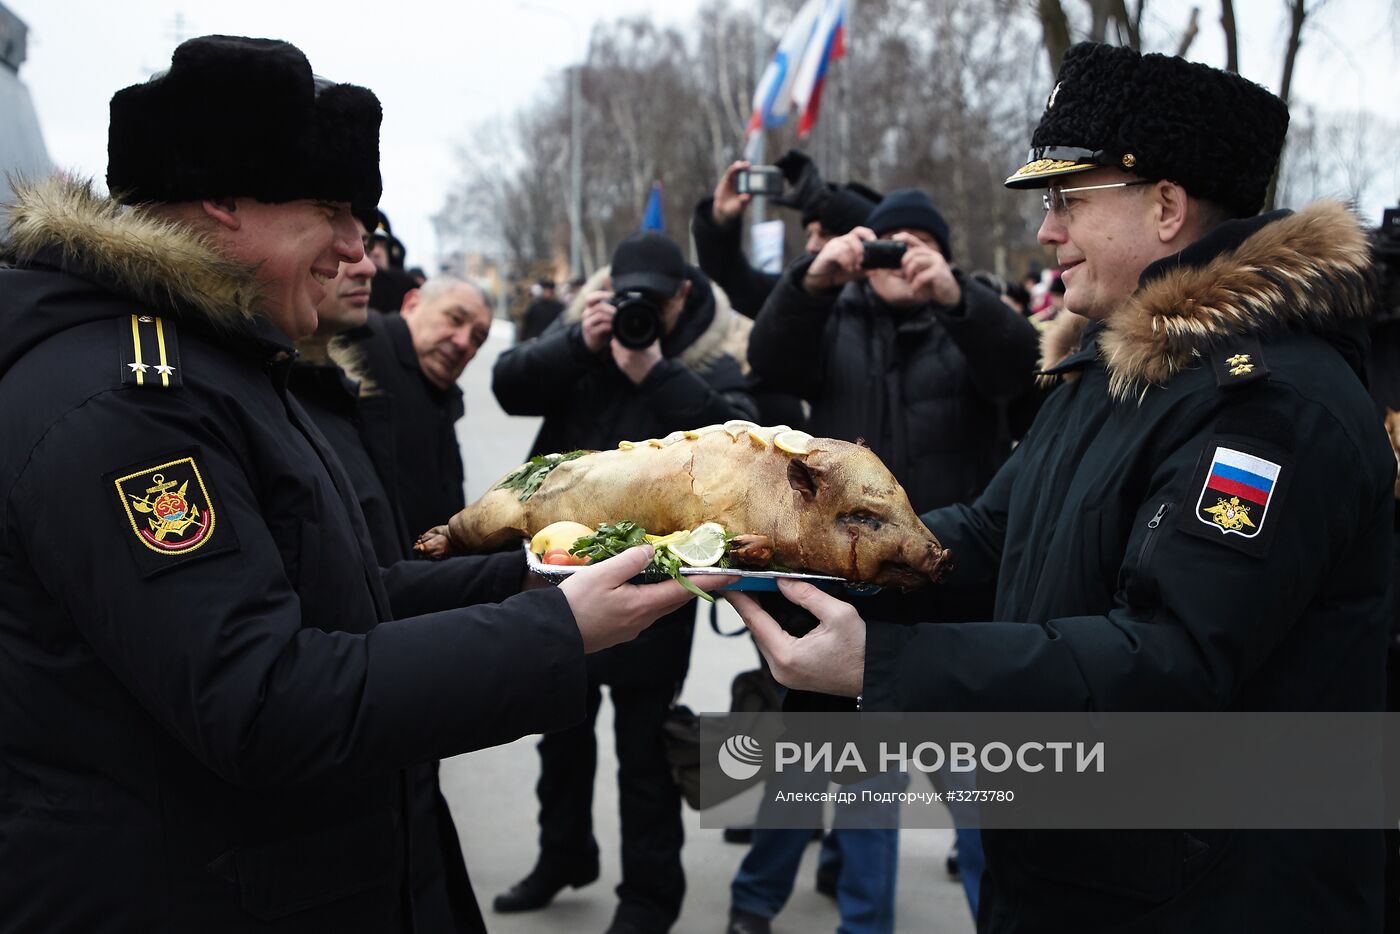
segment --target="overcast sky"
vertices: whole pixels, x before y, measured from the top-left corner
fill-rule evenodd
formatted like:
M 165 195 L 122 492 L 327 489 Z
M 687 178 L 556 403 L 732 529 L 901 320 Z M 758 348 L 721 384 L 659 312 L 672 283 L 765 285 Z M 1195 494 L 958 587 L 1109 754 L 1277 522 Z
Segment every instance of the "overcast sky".
M 507 117 L 539 94 L 558 69 L 580 57 L 590 23 L 645 12 L 666 23 L 684 23 L 699 6 L 699 0 L 498 0 L 387 0 L 331 3 L 290 0 L 238 0 L 234 2 L 181 2 L 170 0 L 3 0 L 31 29 L 28 60 L 20 74 L 32 93 L 50 155 L 56 164 L 101 179 L 105 171 L 107 102 L 114 91 L 166 67 L 177 36 L 225 33 L 283 38 L 304 50 L 318 74 L 371 87 L 383 102 L 382 165 L 385 187 L 382 204 L 408 248 L 410 263 L 431 264 L 436 248 L 430 220 L 455 176 L 454 147 L 469 142 L 469 130 L 485 121 Z M 1369 109 L 1392 120 L 1400 120 L 1400 50 L 1392 0 L 1329 0 L 1303 49 L 1294 85 L 1296 98 L 1326 106 Z M 1277 90 L 1286 26 L 1282 0 L 1235 0 L 1242 39 L 1241 70 L 1246 76 Z M 1190 57 L 1218 66 L 1225 59 L 1213 1 L 1203 0 L 1201 31 Z M 1185 22 L 1190 4 L 1158 0 L 1147 8 L 1165 23 Z M 1400 194 L 1399 167 L 1377 196 L 1393 202 Z M 1390 140 L 1391 153 L 1400 152 L 1400 140 Z

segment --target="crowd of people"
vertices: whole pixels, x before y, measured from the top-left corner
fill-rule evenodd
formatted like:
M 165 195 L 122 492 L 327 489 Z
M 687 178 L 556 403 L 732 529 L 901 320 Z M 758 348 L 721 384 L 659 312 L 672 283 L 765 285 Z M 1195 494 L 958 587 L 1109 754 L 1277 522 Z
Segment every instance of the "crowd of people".
M 660 934 L 675 925 L 684 904 L 682 804 L 662 730 L 688 672 L 696 607 L 679 583 L 629 584 L 653 554 L 643 545 L 549 586 L 530 576 L 521 551 L 425 560 L 415 544 L 465 506 L 458 381 L 494 327 L 488 294 L 466 278 L 412 269 L 379 204 L 379 102 L 369 89 L 317 79 L 299 49 L 275 40 L 208 35 L 179 45 L 167 70 L 112 97 L 107 188 L 65 177 L 18 182 L 0 269 L 0 582 L 0 930 L 460 932 L 486 929 L 437 777 L 437 760 L 539 733 L 538 858 L 491 906 L 496 913 L 543 911 L 560 891 L 597 880 L 602 850 L 593 826 L 597 716 L 605 688 L 615 712 L 622 869 L 610 934 Z M 928 191 L 829 182 L 800 151 L 777 160 L 806 235 L 805 252 L 777 274 L 754 269 L 743 252 L 746 161 L 731 164 L 691 218 L 695 262 L 662 233 L 642 232 L 616 243 L 609 264 L 557 296 L 553 281 L 536 282 L 514 346 L 495 361 L 491 389 L 504 412 L 543 418 L 528 458 L 745 418 L 868 445 L 957 562 L 938 589 L 848 603 L 790 581 L 762 598 L 732 594 L 785 711 L 1368 711 L 1386 707 L 1397 467 L 1376 411 L 1390 381 L 1368 377 L 1371 276 L 1365 231 L 1337 204 L 1260 214 L 1289 120 L 1282 101 L 1238 76 L 1175 58 L 1086 42 L 1067 53 L 1024 162 L 1006 185 L 1040 191 L 1056 266 L 1011 283 L 957 265 L 957 237 Z M 959 832 L 955 860 L 979 932 L 1376 931 L 1397 919 L 1378 832 Z M 839 816 L 822 839 L 817 888 L 834 897 L 840 932 L 894 931 L 899 831 L 855 826 Z M 731 884 L 727 934 L 765 934 L 791 895 L 810 830 L 726 830 L 747 846 Z M 1228 525 L 1206 507 L 1217 491 L 1240 490 L 1248 526 Z M 1267 474 L 1268 488 L 1219 485 L 1217 465 Z M 622 334 L 618 295 L 646 310 Z M 870 264 L 870 244 L 897 245 L 895 262 Z

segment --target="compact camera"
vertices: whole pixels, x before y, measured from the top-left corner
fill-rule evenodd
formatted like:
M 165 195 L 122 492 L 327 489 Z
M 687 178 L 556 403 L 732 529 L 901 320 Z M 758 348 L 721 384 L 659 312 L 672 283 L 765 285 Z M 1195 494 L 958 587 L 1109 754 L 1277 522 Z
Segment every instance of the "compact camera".
M 760 165 L 739 171 L 736 180 L 737 193 L 771 197 L 782 195 L 785 187 L 785 179 L 781 169 L 776 166 Z
M 908 245 L 904 242 L 888 240 L 865 241 L 862 268 L 867 269 L 899 269 Z

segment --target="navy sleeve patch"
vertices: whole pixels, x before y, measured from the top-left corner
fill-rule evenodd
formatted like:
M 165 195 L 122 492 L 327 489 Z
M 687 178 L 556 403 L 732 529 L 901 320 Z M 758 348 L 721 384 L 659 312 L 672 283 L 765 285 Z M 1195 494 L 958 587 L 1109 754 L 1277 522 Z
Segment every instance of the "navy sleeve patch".
M 160 457 L 152 462 L 109 474 L 103 479 L 112 485 L 122 523 L 129 533 L 126 537 L 136 563 L 148 577 L 197 557 L 238 550 L 238 544 L 233 528 L 227 523 L 219 524 L 215 490 L 199 468 L 197 448 Z
M 1241 439 L 1213 439 L 1206 448 L 1191 488 L 1194 508 L 1182 517 L 1181 526 L 1184 531 L 1229 545 L 1256 556 L 1264 554 L 1277 524 L 1282 498 L 1291 475 L 1291 465 L 1278 453 L 1268 452 Z

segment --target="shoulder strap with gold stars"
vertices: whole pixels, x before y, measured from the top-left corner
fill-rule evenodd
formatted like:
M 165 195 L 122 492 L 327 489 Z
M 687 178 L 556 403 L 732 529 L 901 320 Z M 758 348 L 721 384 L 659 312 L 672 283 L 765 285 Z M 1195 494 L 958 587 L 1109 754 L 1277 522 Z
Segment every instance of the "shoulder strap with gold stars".
M 1233 336 L 1218 343 L 1210 355 L 1218 386 L 1222 388 L 1230 388 L 1251 383 L 1266 378 L 1270 371 L 1264 360 L 1259 339 L 1255 336 Z
M 174 323 L 157 316 L 146 314 L 132 314 L 118 319 L 121 354 L 121 384 L 158 389 L 178 388 L 183 384 L 176 329 Z

